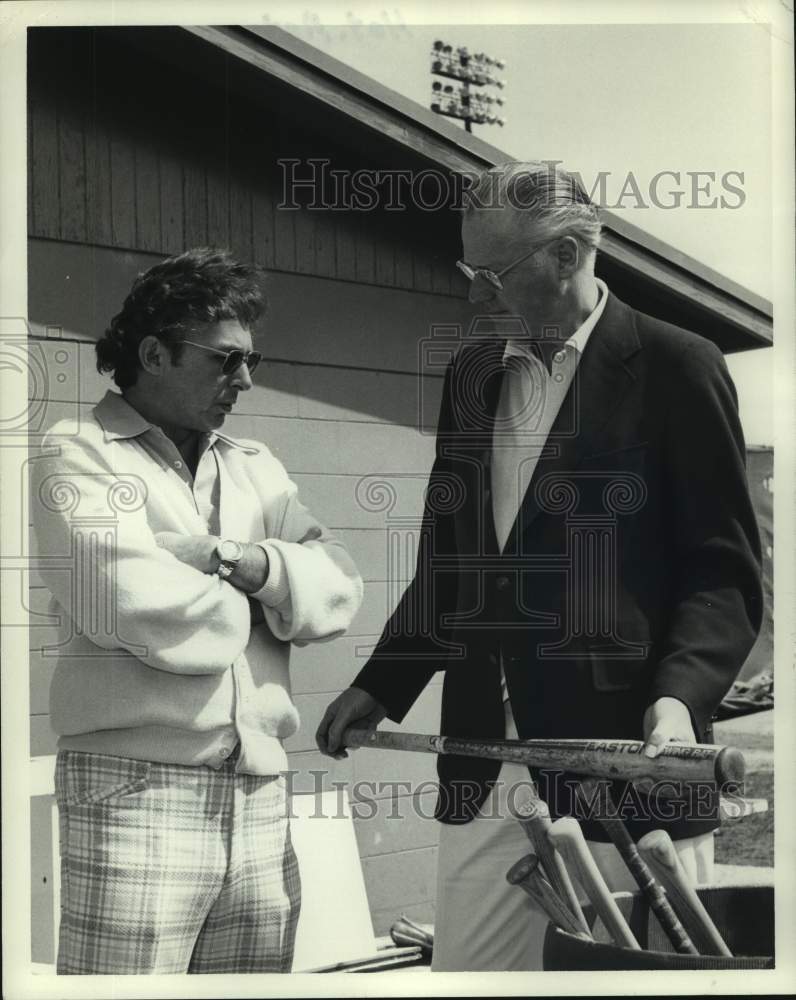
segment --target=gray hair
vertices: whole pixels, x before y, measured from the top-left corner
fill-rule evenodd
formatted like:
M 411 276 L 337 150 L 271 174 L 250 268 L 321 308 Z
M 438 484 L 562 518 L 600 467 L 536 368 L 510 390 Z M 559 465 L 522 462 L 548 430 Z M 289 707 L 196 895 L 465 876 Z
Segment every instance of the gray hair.
M 469 214 L 477 210 L 504 210 L 508 207 L 517 212 L 535 238 L 543 239 L 571 235 L 588 252 L 596 251 L 601 237 L 601 225 L 598 206 L 591 201 L 578 174 L 570 172 L 559 166 L 557 161 L 526 161 L 501 163 L 482 173 L 464 193 L 464 213 Z

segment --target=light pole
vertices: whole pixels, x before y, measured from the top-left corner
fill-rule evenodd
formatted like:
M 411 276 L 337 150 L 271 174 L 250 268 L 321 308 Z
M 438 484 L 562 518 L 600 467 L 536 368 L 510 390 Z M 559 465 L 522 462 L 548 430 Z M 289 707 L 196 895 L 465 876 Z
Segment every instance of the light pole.
M 460 86 L 434 79 L 432 83 L 431 109 L 438 114 L 463 120 L 466 131 L 472 132 L 472 123 L 505 125 L 505 119 L 494 112 L 504 105 L 504 97 L 472 89 L 493 86 L 501 90 L 505 87 L 505 81 L 496 77 L 493 71 L 505 69 L 505 62 L 482 53 L 470 53 L 466 47 L 454 48 L 438 39 L 433 45 L 431 53 L 431 75 L 457 81 Z

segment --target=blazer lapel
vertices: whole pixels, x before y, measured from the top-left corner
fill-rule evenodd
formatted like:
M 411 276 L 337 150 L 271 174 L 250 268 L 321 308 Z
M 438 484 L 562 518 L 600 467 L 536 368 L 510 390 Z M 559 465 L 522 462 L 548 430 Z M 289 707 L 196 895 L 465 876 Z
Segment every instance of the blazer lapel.
M 544 477 L 556 473 L 565 474 L 576 469 L 583 458 L 593 450 L 593 443 L 634 382 L 635 377 L 624 362 L 640 349 L 631 309 L 610 293 L 602 316 L 592 332 L 568 392 L 551 429 L 544 452 L 537 464 L 521 505 L 506 547 L 507 551 L 517 551 L 518 538 L 528 529 L 541 510 L 537 497 L 537 486 Z
M 458 357 L 452 387 L 452 404 L 456 431 L 449 439 L 438 442 L 444 453 L 453 460 L 458 474 L 463 477 L 467 502 L 459 507 L 454 515 L 460 551 L 482 553 L 496 550 L 491 506 L 490 473 L 493 431 L 503 372 L 502 362 L 506 341 L 492 333 L 468 340 Z
M 458 437 L 463 431 L 464 443 L 479 442 L 491 439 L 503 370 L 502 363 L 506 340 L 492 336 L 483 336 L 467 343 L 457 358 L 454 388 L 453 405 Z

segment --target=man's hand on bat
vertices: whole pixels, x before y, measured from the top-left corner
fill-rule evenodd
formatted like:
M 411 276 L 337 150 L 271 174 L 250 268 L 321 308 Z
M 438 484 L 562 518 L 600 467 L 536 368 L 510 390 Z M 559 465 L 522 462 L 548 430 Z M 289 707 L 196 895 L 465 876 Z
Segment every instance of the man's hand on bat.
M 690 712 L 685 704 L 677 698 L 663 696 L 648 706 L 643 718 L 644 752 L 647 757 L 654 758 L 668 742 L 696 743 Z
M 378 701 L 365 691 L 352 686 L 345 690 L 328 706 L 316 732 L 316 742 L 321 752 L 336 759 L 349 756 L 341 744 L 343 734 L 346 728 L 354 725 L 366 729 L 374 729 L 387 715 L 386 709 Z

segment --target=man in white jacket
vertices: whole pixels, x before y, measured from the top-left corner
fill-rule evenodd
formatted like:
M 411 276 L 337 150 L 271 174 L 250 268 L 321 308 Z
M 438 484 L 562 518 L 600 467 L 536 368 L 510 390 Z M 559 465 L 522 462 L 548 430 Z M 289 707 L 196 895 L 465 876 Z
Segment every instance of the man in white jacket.
M 51 611 L 59 621 L 58 659 L 51 684 L 51 722 L 59 737 L 56 771 L 62 871 L 59 973 L 257 972 L 290 970 L 300 898 L 299 874 L 290 838 L 283 740 L 298 729 L 298 715 L 291 699 L 288 668 L 290 645 L 329 640 L 345 632 L 362 599 L 362 582 L 347 552 L 305 508 L 280 462 L 259 442 L 232 439 L 219 431 L 241 392 L 249 390 L 260 354 L 252 349 L 252 329 L 265 308 L 255 271 L 221 251 L 198 249 L 170 258 L 141 275 L 97 347 L 97 369 L 111 372 L 121 393 L 111 392 L 86 416 L 54 425 L 33 468 L 32 509 L 41 557 L 71 556 L 71 572 L 62 571 L 63 560 L 43 558 L 42 575 L 52 594 Z

